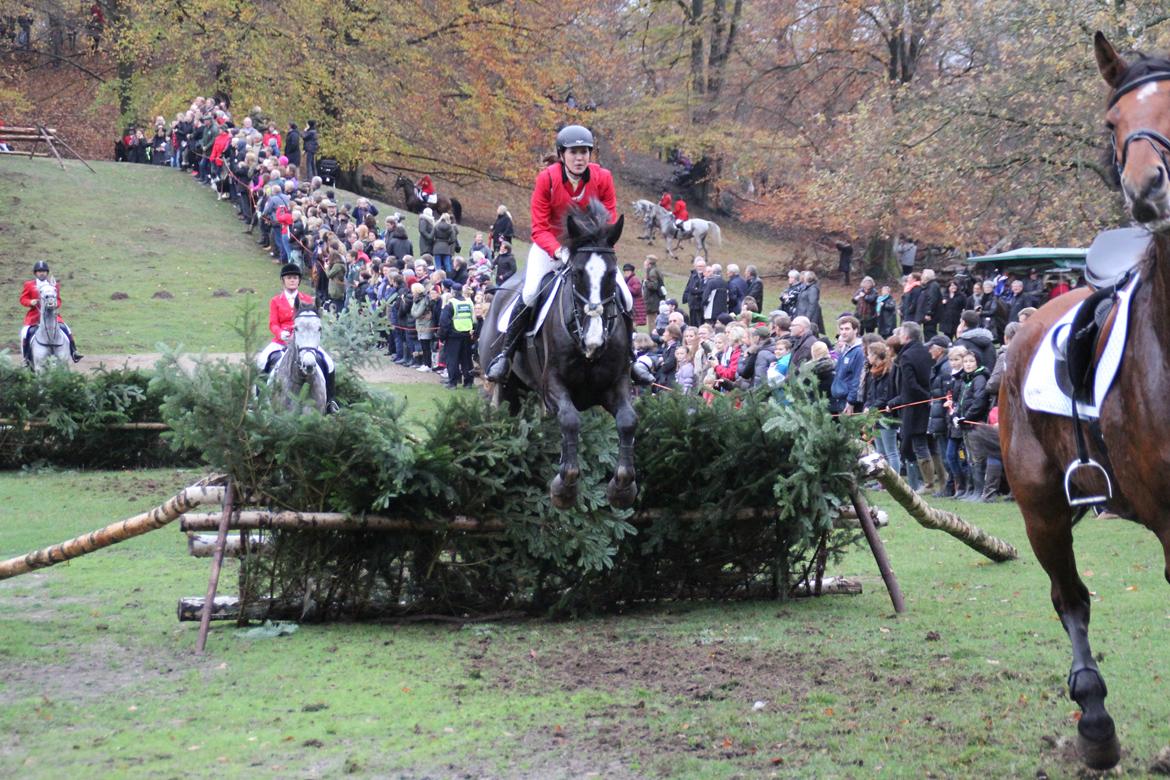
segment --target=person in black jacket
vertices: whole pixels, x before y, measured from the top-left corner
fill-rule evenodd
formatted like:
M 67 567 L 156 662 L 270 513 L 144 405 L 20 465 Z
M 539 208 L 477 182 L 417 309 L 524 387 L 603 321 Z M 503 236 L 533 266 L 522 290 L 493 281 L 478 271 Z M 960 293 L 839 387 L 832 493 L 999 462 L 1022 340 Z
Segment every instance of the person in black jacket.
M 986 467 L 986 452 L 977 439 L 972 437 L 973 423 L 982 423 L 986 421 L 990 406 L 990 400 L 986 392 L 986 387 L 989 374 L 988 370 L 981 366 L 973 353 L 969 353 L 963 359 L 963 371 L 956 379 L 955 388 L 957 399 L 952 408 L 953 423 L 963 431 L 964 445 L 970 461 L 973 489 L 963 500 L 980 501 L 983 493 Z
M 388 254 L 394 256 L 397 261 L 401 261 L 408 255 L 413 255 L 413 246 L 403 225 L 396 225 L 386 242 L 386 249 Z
M 935 477 L 927 436 L 930 408 L 927 402 L 930 398 L 930 378 L 933 361 L 922 340 L 922 330 L 920 324 L 913 322 L 904 322 L 896 333 L 902 345 L 895 362 L 898 379 L 896 389 L 897 395 L 889 402 L 889 407 L 901 407 L 902 437 L 900 452 L 904 462 L 915 461 L 923 478 L 923 484 L 912 486 L 919 492 L 935 489 Z
M 688 324 L 697 327 L 703 324 L 704 297 L 703 293 L 706 274 L 706 261 L 701 257 L 696 257 L 693 262 L 693 267 L 682 295 L 688 306 L 689 311 Z
M 918 303 L 918 311 L 914 321 L 922 324 L 924 338 L 928 339 L 937 334 L 942 292 L 934 270 L 929 268 L 922 271 L 922 293 Z
M 750 297 L 754 299 L 760 307 L 762 312 L 764 304 L 764 286 L 759 274 L 757 267 L 754 265 L 748 265 L 744 271 L 747 284 L 747 291 L 745 297 Z
M 962 292 L 959 280 L 952 280 L 944 293 L 940 304 L 938 321 L 939 333 L 953 339 L 956 335 L 962 312 L 966 309 L 966 297 Z
M 511 245 L 514 238 L 514 226 L 512 217 L 506 207 L 502 204 L 497 207 L 497 215 L 489 233 L 489 241 L 493 254 L 499 254 L 502 250 L 500 245 L 505 244 Z
M 931 457 L 940 486 L 934 493 L 934 497 L 951 497 L 960 491 L 960 475 L 946 468 L 942 459 L 947 447 L 949 422 L 945 403 L 951 388 L 951 367 L 949 359 L 950 340 L 946 335 L 938 334 L 931 338 L 927 343 L 928 350 L 934 362 L 931 373 L 931 392 L 930 417 L 927 431 L 931 448 Z M 947 477 L 946 484 L 942 484 L 944 473 Z
M 495 282 L 497 286 L 502 285 L 516 273 L 517 269 L 515 256 L 512 251 L 511 243 L 508 241 L 503 241 L 499 243 L 495 261 L 496 278 Z
M 704 283 L 702 293 L 704 322 L 713 323 L 723 314 L 727 314 L 728 296 L 727 285 L 723 278 L 721 265 L 713 264 L 710 268 L 710 272 Z
M 297 126 L 294 122 L 290 122 L 288 131 L 285 137 L 284 154 L 288 160 L 289 164 L 300 167 L 301 159 L 301 145 L 302 141 L 300 132 Z
M 307 124 L 307 128 L 303 136 L 303 146 L 305 161 L 305 170 L 302 179 L 311 180 L 317 175 L 316 164 L 316 156 L 318 149 L 318 137 L 315 120 L 309 120 Z

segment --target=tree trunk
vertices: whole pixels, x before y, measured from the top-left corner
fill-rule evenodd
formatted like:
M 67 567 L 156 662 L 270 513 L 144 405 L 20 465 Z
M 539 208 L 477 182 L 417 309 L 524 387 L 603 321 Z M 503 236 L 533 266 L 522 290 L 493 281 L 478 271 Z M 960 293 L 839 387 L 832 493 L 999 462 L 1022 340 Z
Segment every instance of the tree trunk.
M 181 491 L 163 504 L 147 512 L 50 547 L 0 562 L 0 580 L 12 577 L 69 560 L 159 528 L 173 521 L 199 504 L 222 501 L 224 488 L 210 484 L 220 477 L 209 477 L 194 485 Z
M 875 454 L 862 457 L 858 463 L 867 477 L 876 479 L 889 493 L 923 527 L 946 532 L 978 552 L 998 563 L 1018 558 L 1018 552 L 1010 543 L 989 534 L 953 513 L 931 508 L 889 465 L 882 455 Z

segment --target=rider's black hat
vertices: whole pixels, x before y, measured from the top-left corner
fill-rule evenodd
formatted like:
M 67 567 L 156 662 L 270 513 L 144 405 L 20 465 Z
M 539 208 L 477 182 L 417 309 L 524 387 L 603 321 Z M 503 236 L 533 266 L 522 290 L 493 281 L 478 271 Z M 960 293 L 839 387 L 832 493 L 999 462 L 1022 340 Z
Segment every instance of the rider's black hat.
M 293 276 L 302 277 L 303 273 L 299 265 L 292 263 L 287 263 L 282 266 L 280 274 L 281 278 L 288 276 Z
M 33 270 L 34 273 L 41 271 L 50 272 L 49 266 L 47 262 L 43 260 L 39 260 L 34 263 Z

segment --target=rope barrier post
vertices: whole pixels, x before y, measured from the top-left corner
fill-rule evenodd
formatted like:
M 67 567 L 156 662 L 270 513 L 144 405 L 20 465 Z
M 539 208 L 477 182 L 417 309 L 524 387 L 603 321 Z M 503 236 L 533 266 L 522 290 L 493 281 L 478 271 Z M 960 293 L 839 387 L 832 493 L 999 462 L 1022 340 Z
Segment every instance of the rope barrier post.
M 233 482 L 229 480 L 226 485 L 222 515 L 220 520 L 207 592 L 203 606 L 196 648 L 196 654 L 200 655 L 204 653 L 212 615 L 222 565 L 225 553 L 227 531 L 233 511 L 234 495 Z
M 897 614 L 904 613 L 906 609 L 902 593 L 885 551 L 883 542 L 878 534 L 872 518 L 871 511 L 865 498 L 858 484 L 855 480 L 850 487 L 850 496 L 859 521 L 870 547 Z

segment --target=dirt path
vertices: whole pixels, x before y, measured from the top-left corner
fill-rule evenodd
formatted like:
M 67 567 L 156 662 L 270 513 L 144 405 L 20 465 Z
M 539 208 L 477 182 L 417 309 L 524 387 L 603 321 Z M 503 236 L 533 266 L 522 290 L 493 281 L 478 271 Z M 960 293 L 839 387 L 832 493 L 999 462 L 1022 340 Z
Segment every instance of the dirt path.
M 433 372 L 425 373 L 399 366 L 386 357 L 379 357 L 374 366 L 359 371 L 360 376 L 368 383 L 418 384 L 425 383 L 440 384 L 440 375 Z M 151 369 L 161 357 L 161 353 L 138 353 L 134 354 L 87 354 L 76 366 L 78 370 L 88 373 L 94 371 L 103 365 L 107 368 Z M 196 359 L 239 361 L 243 359 L 243 355 L 238 353 L 205 353 L 201 355 L 183 355 L 179 362 L 190 371 L 193 367 Z

